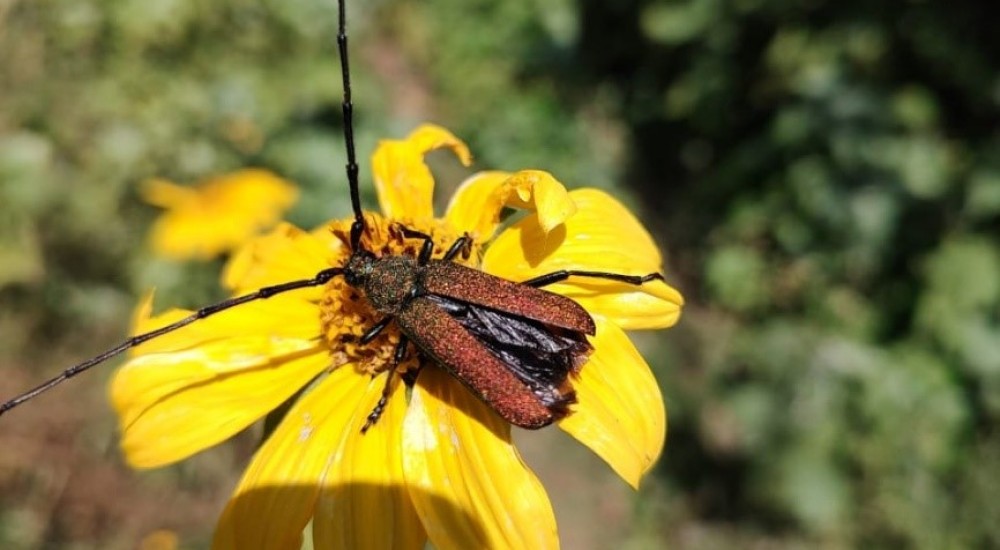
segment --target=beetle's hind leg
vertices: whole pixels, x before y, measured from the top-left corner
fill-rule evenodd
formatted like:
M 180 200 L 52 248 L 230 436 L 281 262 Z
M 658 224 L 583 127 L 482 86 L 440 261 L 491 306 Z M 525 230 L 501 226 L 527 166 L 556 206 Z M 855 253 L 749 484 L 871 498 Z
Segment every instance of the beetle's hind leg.
M 563 281 L 571 277 L 578 277 L 611 280 L 639 286 L 645 283 L 655 280 L 665 281 L 663 275 L 659 273 L 653 273 L 641 276 L 636 276 L 594 271 L 568 270 L 560 270 L 530 279 L 521 283 L 530 286 L 538 288 Z
M 369 414 L 364 425 L 361 429 L 361 433 L 363 434 L 376 423 L 383 413 L 392 390 L 392 383 L 396 369 L 405 357 L 408 344 L 408 340 L 405 335 L 401 335 L 400 340 L 395 349 L 393 356 L 392 362 L 388 371 L 386 381 L 379 400 L 373 409 Z
M 442 258 L 443 261 L 451 261 L 461 253 L 463 259 L 468 259 L 471 254 L 473 239 L 468 233 L 465 233 L 454 242 Z

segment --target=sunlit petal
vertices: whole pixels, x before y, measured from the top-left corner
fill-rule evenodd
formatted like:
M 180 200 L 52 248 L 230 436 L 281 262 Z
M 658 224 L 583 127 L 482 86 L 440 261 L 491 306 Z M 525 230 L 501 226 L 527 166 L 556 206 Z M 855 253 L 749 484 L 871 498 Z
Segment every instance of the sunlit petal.
M 265 235 L 249 240 L 236 251 L 228 261 L 223 274 L 223 286 L 237 293 L 244 293 L 267 286 L 291 281 L 311 278 L 321 270 L 336 264 L 336 260 L 344 255 L 343 245 L 328 232 L 307 232 L 287 223 L 282 223 Z M 317 299 L 323 290 L 319 287 L 309 290 L 300 291 L 302 296 Z
M 117 371 L 111 386 L 111 399 L 118 414 L 122 437 L 121 446 L 130 464 L 138 468 L 150 468 L 175 462 L 223 441 L 262 417 L 286 400 L 320 372 L 329 360 L 326 355 L 314 342 L 246 337 L 212 344 L 206 343 L 187 351 L 146 355 L 133 359 Z
M 547 172 L 535 170 L 525 170 L 512 174 L 501 172 L 481 172 L 467 179 L 457 190 L 448 207 L 446 217 L 457 230 L 469 232 L 478 243 L 491 240 L 499 224 L 501 213 L 504 207 L 510 207 L 536 210 L 540 226 L 545 231 L 549 231 L 562 223 L 576 212 L 576 207 L 564 186 Z
M 118 413 L 124 451 L 129 462 L 136 467 L 153 467 L 179 460 L 224 440 L 266 414 L 296 392 L 326 367 L 330 359 L 313 336 L 316 331 L 315 317 L 307 321 L 309 308 L 297 307 L 295 299 L 279 296 L 270 301 L 252 303 L 215 315 L 146 343 L 133 350 L 132 358 L 116 372 L 110 390 L 112 403 Z M 174 310 L 152 319 L 141 318 L 149 312 L 148 300 L 139 306 L 138 332 L 152 330 L 188 314 L 182 310 Z
M 345 434 L 357 430 L 352 423 L 355 405 L 370 383 L 368 377 L 360 375 L 348 365 L 336 370 L 293 405 L 281 422 L 256 453 L 234 493 L 217 527 L 213 546 L 214 550 L 297 550 L 301 547 L 303 530 L 313 516 L 320 484 L 334 456 L 332 452 L 343 439 Z
M 372 169 L 380 206 L 386 216 L 398 218 L 433 218 L 432 196 L 434 184 L 433 177 L 423 158 L 425 154 L 436 149 L 447 148 L 453 151 L 462 163 L 467 166 L 471 164 L 471 155 L 465 143 L 440 126 L 426 124 L 417 128 L 404 140 L 381 140 L 372 157 Z
M 518 282 L 561 270 L 585 270 L 630 275 L 644 275 L 662 270 L 660 253 L 649 234 L 632 214 L 610 195 L 596 189 L 584 189 L 571 192 L 570 196 L 577 205 L 577 212 L 554 230 L 545 232 L 537 216 L 530 215 L 499 234 L 487 250 L 483 260 L 483 270 Z M 679 317 L 683 300 L 679 292 L 661 281 L 652 281 L 640 287 L 621 282 L 579 277 L 573 277 L 566 281 L 550 285 L 545 289 L 573 298 L 591 312 L 604 315 L 626 329 L 659 328 L 673 325 Z
M 485 171 L 474 174 L 462 182 L 452 197 L 446 210 L 445 217 L 456 230 L 469 233 L 476 241 L 481 242 L 489 240 L 498 224 L 504 203 L 504 183 L 510 176 L 509 172 L 495 171 Z
M 254 301 L 208 316 L 177 330 L 161 335 L 138 346 L 129 351 L 130 357 L 146 354 L 187 350 L 207 342 L 217 342 L 226 338 L 259 335 L 265 338 L 278 337 L 289 339 L 312 340 L 318 335 L 316 306 L 301 299 L 300 293 L 305 291 L 293 291 L 263 300 Z M 133 316 L 132 335 L 150 332 L 192 315 L 193 310 L 173 309 L 151 317 L 153 295 L 150 291 L 139 303 Z
M 385 381 L 385 374 L 372 379 L 363 376 L 365 385 L 356 389 L 353 396 L 344 400 L 340 439 L 324 449 L 331 455 L 330 466 L 322 482 L 313 525 L 314 546 L 321 550 L 384 549 L 424 549 L 427 537 L 405 488 L 400 442 L 406 408 L 405 389 L 397 376 L 394 382 L 395 387 L 383 415 L 364 435 L 359 431 L 380 397 Z
M 403 463 L 411 497 L 433 545 L 441 550 L 475 548 L 522 548 L 541 549 L 558 547 L 555 519 L 546 494 L 536 477 L 524 464 L 510 440 L 510 427 L 469 391 L 440 369 L 426 368 L 421 373 L 412 395 L 404 426 Z
M 591 339 L 596 349 L 573 383 L 577 396 L 574 412 L 559 422 L 559 426 L 604 459 L 614 471 L 633 487 L 637 487 L 641 478 L 655 462 L 662 451 L 666 434 L 666 413 L 661 392 L 647 364 L 625 334 L 613 323 L 597 316 L 597 335 Z

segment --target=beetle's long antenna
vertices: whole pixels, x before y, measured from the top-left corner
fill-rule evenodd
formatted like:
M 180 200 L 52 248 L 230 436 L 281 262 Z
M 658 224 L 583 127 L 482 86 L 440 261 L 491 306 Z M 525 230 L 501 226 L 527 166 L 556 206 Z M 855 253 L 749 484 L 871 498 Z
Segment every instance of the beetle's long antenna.
M 356 159 L 353 122 L 353 106 L 351 97 L 350 74 L 348 51 L 348 38 L 346 32 L 346 0 L 338 0 L 339 14 L 339 25 L 337 39 L 342 71 L 343 94 L 342 107 L 344 123 L 344 131 L 347 153 L 347 160 L 346 169 L 352 206 L 355 218 L 351 228 L 351 244 L 352 250 L 358 250 L 361 236 L 365 229 L 365 224 L 360 205 L 359 184 L 358 177 L 359 169 Z
M 294 281 L 262 288 L 252 293 L 222 301 L 202 308 L 182 319 L 158 329 L 131 337 L 118 345 L 92 358 L 71 367 L 55 377 L 32 389 L 0 405 L 0 415 L 77 375 L 97 365 L 147 341 L 179 329 L 196 321 L 247 302 L 269 298 L 274 295 L 298 289 L 323 285 L 334 277 L 343 273 L 343 268 L 329 268 L 319 272 L 314 278 Z

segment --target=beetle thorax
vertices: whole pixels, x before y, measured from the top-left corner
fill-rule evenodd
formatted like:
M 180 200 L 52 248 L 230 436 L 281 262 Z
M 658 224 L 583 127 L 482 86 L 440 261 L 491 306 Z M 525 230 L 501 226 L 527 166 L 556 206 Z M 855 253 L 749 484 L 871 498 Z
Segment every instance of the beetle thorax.
M 363 253 L 353 256 L 345 267 L 345 275 L 349 284 L 361 290 L 368 300 L 372 308 L 383 314 L 390 315 L 396 314 L 416 292 L 420 268 L 414 258 L 403 255 L 395 255 L 377 258 L 370 254 Z
M 390 219 L 374 213 L 365 213 L 365 227 L 358 250 L 351 246 L 350 232 L 354 218 L 333 221 L 329 228 L 339 243 L 334 248 L 346 256 L 331 255 L 330 267 L 343 267 L 345 276 L 333 278 L 325 287 L 320 302 L 320 320 L 323 338 L 329 347 L 333 369 L 349 362 L 372 375 L 381 372 L 391 363 L 394 350 L 401 336 L 398 328 L 393 322 L 373 340 L 365 344 L 359 342 L 360 337 L 375 324 L 389 315 L 395 315 L 409 300 L 414 289 L 421 291 L 423 269 L 415 262 L 423 244 L 420 239 L 406 238 L 400 228 L 405 227 L 433 236 L 435 244 L 434 259 L 440 258 L 458 237 L 446 221 L 429 219 L 407 220 Z M 458 256 L 454 261 L 469 266 L 476 265 L 481 255 L 477 248 L 469 259 Z M 416 359 L 412 358 L 397 366 L 401 372 L 416 365 Z

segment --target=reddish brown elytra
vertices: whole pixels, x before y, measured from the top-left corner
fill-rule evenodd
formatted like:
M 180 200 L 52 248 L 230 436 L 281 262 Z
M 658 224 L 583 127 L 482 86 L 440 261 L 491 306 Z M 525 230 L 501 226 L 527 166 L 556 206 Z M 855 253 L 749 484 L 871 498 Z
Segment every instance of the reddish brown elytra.
M 568 414 L 575 397 L 569 376 L 579 370 L 593 349 L 585 337 L 595 335 L 595 321 L 575 301 L 540 288 L 573 277 L 604 279 L 636 285 L 663 278 L 658 272 L 639 277 L 605 272 L 560 270 L 518 284 L 453 262 L 460 253 L 467 257 L 473 241 L 466 235 L 456 240 L 441 260 L 431 260 L 435 245 L 429 235 L 401 226 L 403 237 L 423 240 L 419 255 L 377 255 L 360 245 L 367 228 L 359 200 L 358 170 L 353 135 L 353 117 L 344 0 L 340 0 L 338 43 L 342 69 L 344 129 L 347 153 L 346 170 L 354 218 L 347 242 L 352 253 L 343 266 L 321 270 L 314 277 L 262 288 L 252 293 L 203 307 L 188 317 L 153 331 L 139 334 L 102 353 L 69 368 L 48 381 L 0 405 L 0 415 L 68 379 L 138 345 L 225 310 L 250 302 L 303 288 L 321 286 L 340 275 L 365 298 L 373 310 L 385 316 L 362 335 L 360 344 L 368 344 L 393 322 L 400 328 L 401 338 L 394 351 L 382 397 L 367 419 L 363 432 L 376 423 L 388 399 L 394 370 L 413 351 L 421 360 L 419 365 L 432 364 L 444 368 L 509 423 L 532 430 L 544 427 Z M 403 377 L 411 385 L 420 372 Z

